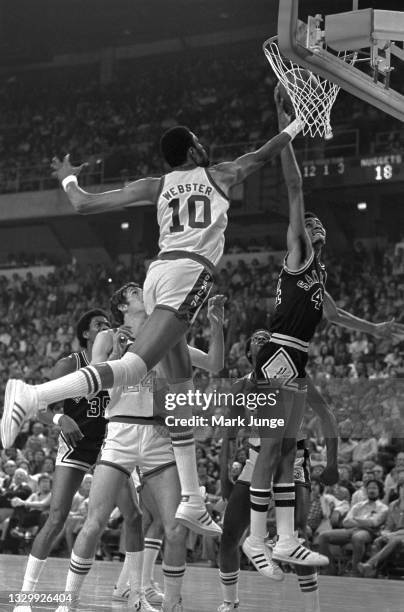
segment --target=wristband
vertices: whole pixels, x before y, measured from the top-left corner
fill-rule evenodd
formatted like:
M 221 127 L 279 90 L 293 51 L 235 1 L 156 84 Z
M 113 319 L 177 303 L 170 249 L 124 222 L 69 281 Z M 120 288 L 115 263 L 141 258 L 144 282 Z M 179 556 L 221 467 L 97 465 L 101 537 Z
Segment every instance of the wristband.
M 282 131 L 283 133 L 287 133 L 291 138 L 292 141 L 300 132 L 303 128 L 304 124 L 299 119 L 295 119 L 294 121 L 283 130 Z
M 68 175 L 68 176 L 64 178 L 61 182 L 62 187 L 65 192 L 69 183 L 74 183 L 77 185 L 78 185 L 78 181 L 77 176 L 73 175 Z
M 62 413 L 58 413 L 53 416 L 53 422 L 55 425 L 59 425 L 60 419 L 65 415 Z

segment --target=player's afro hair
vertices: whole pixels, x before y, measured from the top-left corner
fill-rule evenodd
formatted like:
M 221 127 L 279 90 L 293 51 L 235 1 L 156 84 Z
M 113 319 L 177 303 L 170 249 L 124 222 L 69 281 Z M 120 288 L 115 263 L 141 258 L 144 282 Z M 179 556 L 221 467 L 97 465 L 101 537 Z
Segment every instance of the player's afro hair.
M 194 146 L 194 142 L 191 131 L 185 126 L 177 126 L 167 130 L 162 136 L 160 142 L 160 147 L 161 153 L 168 165 L 173 168 L 182 165 L 187 160 L 187 153 L 190 147 Z
M 126 294 L 127 289 L 132 288 L 140 288 L 139 284 L 135 282 L 129 282 L 124 285 L 114 292 L 110 299 L 110 306 L 112 314 L 115 320 L 119 324 L 123 324 L 123 314 L 119 307 L 121 305 L 127 303 Z
M 318 214 L 317 216 L 314 212 L 306 211 L 304 215 L 305 220 L 307 219 L 314 218 L 318 218 Z
M 105 317 L 109 322 L 109 316 L 104 310 L 95 308 L 97 309 L 92 309 L 84 313 L 79 320 L 76 327 L 76 335 L 79 341 L 80 347 L 87 348 L 88 339 L 83 336 L 84 332 L 88 331 L 91 323 L 91 320 L 95 317 L 100 316 Z

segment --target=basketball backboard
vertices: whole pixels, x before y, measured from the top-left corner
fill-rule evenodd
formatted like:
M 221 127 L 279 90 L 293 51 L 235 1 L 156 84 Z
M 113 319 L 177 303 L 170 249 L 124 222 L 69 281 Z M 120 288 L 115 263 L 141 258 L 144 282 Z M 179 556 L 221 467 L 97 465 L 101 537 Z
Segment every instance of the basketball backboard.
M 298 19 L 299 0 L 280 0 L 279 5 L 277 42 L 282 55 L 306 69 L 336 84 L 345 90 L 398 119 L 404 122 L 404 96 L 390 87 L 391 61 L 393 57 L 401 65 L 404 60 L 404 51 L 401 45 L 404 38 L 404 12 L 394 11 L 379 11 L 372 9 L 358 10 L 332 15 L 309 17 L 307 24 Z M 348 62 L 349 54 L 344 54 L 345 60 L 337 55 L 342 51 L 361 52 L 361 62 Z M 358 67 L 362 67 L 364 61 L 371 74 L 367 73 Z

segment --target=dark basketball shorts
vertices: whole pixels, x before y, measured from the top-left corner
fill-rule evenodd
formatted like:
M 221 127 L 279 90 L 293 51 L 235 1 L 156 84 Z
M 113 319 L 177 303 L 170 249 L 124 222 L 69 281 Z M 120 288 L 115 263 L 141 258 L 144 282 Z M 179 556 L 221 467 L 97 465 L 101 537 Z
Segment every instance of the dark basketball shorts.
M 306 374 L 305 369 L 308 355 L 307 353 L 308 343 L 303 343 L 291 337 L 274 333 L 271 338 L 271 340 L 258 355 L 257 366 L 257 376 L 258 382 L 266 380 L 274 387 L 280 387 L 286 390 L 298 392 L 307 392 L 307 384 L 305 380 Z
M 59 436 L 59 440 L 58 451 L 56 459 L 56 466 L 63 466 L 72 467 L 86 472 L 95 465 L 96 462 L 101 449 L 103 440 L 92 440 L 84 437 L 79 441 L 75 447 L 69 444 L 62 432 Z

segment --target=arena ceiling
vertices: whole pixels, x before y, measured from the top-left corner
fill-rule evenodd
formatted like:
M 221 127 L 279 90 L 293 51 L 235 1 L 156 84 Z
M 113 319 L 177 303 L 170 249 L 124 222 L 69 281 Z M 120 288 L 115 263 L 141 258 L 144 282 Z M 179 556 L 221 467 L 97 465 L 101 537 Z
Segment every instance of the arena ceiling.
M 106 47 L 127 45 L 166 38 L 176 38 L 194 34 L 236 29 L 262 23 L 268 23 L 268 36 L 276 32 L 278 0 L 0 0 L 0 61 L 3 66 L 25 63 L 50 61 L 55 55 L 87 52 Z M 352 6 L 352 0 L 300 0 L 303 14 L 309 14 L 349 10 Z M 402 0 L 360 0 L 360 7 L 397 8 L 402 10 Z

